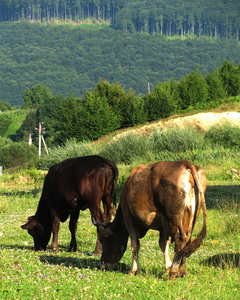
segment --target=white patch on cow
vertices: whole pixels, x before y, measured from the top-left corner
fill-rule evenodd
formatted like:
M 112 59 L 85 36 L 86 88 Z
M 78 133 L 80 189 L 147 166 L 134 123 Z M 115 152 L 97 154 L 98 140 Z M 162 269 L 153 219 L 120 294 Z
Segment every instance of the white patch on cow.
M 184 182 L 183 183 L 183 188 L 186 194 L 185 197 L 185 204 L 189 209 L 192 213 L 192 215 L 194 215 L 196 204 L 194 188 L 193 190 L 190 180 L 190 172 L 188 169 L 186 175 Z
M 138 263 L 136 259 L 135 259 L 133 255 L 133 262 L 132 266 L 131 273 L 134 274 L 137 272 L 138 268 Z
M 169 256 L 169 247 L 170 241 L 168 240 L 166 244 L 166 247 L 164 252 L 165 268 L 166 270 L 170 268 L 172 264 L 171 260 Z

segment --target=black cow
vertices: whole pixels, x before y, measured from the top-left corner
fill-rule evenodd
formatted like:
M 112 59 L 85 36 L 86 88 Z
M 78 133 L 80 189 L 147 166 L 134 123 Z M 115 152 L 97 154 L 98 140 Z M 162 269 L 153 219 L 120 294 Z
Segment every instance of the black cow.
M 118 177 L 118 170 L 115 164 L 111 161 L 96 155 L 68 159 L 51 167 L 46 175 L 41 196 L 35 216 L 29 217 L 27 223 L 21 226 L 23 229 L 27 229 L 29 234 L 34 238 L 34 250 L 46 250 L 47 245 L 53 231 L 53 237 L 51 247 L 52 251 L 56 251 L 58 247 L 58 234 L 60 222 L 65 222 L 70 214 L 69 228 L 71 235 L 70 250 L 76 251 L 77 247 L 76 238 L 77 222 L 80 211 L 89 208 L 93 218 L 103 223 L 110 222 L 112 214 L 112 204 L 116 206 L 116 189 Z M 101 245 L 98 238 L 97 239 L 95 254 L 101 253 Z M 100 205 L 102 199 L 103 212 Z

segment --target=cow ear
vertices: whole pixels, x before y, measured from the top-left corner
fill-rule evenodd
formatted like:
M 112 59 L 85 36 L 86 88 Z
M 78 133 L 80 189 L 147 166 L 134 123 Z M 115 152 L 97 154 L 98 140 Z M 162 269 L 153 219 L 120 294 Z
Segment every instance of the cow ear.
M 108 237 L 112 234 L 112 232 L 109 227 L 107 227 L 103 225 L 102 225 L 98 227 L 99 231 L 103 236 L 107 238 Z
M 30 217 L 29 216 L 27 223 L 21 226 L 22 229 L 32 230 L 36 225 L 37 223 L 36 218 L 35 220 L 34 216 Z

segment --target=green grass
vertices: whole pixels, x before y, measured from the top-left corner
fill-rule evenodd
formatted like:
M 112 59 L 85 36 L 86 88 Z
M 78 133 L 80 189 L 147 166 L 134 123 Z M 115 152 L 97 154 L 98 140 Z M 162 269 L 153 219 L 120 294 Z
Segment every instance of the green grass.
M 6 113 L 9 118 L 11 118 L 12 122 L 9 127 L 5 135 L 5 137 L 9 137 L 10 138 L 14 141 L 16 141 L 17 136 L 17 132 L 21 126 L 26 117 L 29 112 L 29 109 L 21 109 L 10 111 Z
M 127 250 L 115 271 L 104 271 L 99 269 L 99 258 L 92 256 L 94 250 L 96 237 L 96 229 L 91 223 L 89 211 L 81 212 L 77 234 L 78 248 L 77 253 L 68 253 L 70 238 L 67 222 L 60 225 L 59 248 L 56 254 L 52 253 L 49 247 L 46 252 L 32 252 L 33 241 L 26 231 L 21 229 L 22 220 L 35 213 L 41 190 L 41 183 L 28 185 L 21 183 L 21 178 L 16 175 L 16 179 L 11 177 L 16 186 L 8 185 L 8 180 L 4 180 L 5 186 L 0 189 L 0 204 L 5 203 L 5 210 L 0 215 L 0 299 L 140 299 L 240 299 L 240 265 L 239 261 L 240 237 L 239 233 L 240 225 L 239 213 L 240 205 L 240 183 L 221 181 L 209 182 L 206 194 L 208 223 L 208 233 L 201 246 L 187 261 L 187 274 L 185 278 L 169 281 L 165 280 L 164 272 L 163 257 L 158 245 L 158 233 L 150 230 L 141 241 L 140 258 L 140 270 L 135 277 L 129 275 L 132 260 L 132 256 L 129 243 Z M 202 225 L 202 216 L 200 216 L 194 236 L 198 233 Z M 128 167 L 120 167 L 121 176 L 129 172 Z M 171 255 L 173 255 L 173 244 L 170 248 Z M 121 193 L 120 187 L 117 194 Z

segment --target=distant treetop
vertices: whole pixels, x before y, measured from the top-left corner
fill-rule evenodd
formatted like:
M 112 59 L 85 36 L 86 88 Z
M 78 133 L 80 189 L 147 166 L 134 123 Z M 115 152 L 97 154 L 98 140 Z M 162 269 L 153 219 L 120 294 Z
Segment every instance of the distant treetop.
M 68 0 L 44 0 L 40 1 L 30 0 L 20 0 L 16 1 L 8 0 L 0 0 L 0 21 L 15 21 L 26 20 L 36 22 L 46 22 L 59 20 L 81 22 L 87 19 L 95 19 L 99 21 L 109 21 L 115 29 L 133 32 L 147 32 L 151 34 L 160 33 L 168 36 L 177 35 L 185 36 L 187 34 L 200 36 L 204 35 L 218 37 L 233 37 L 238 39 L 240 27 L 240 0 L 194 0 L 190 1 L 182 0 L 140 0 L 76 0 L 72 1 Z

